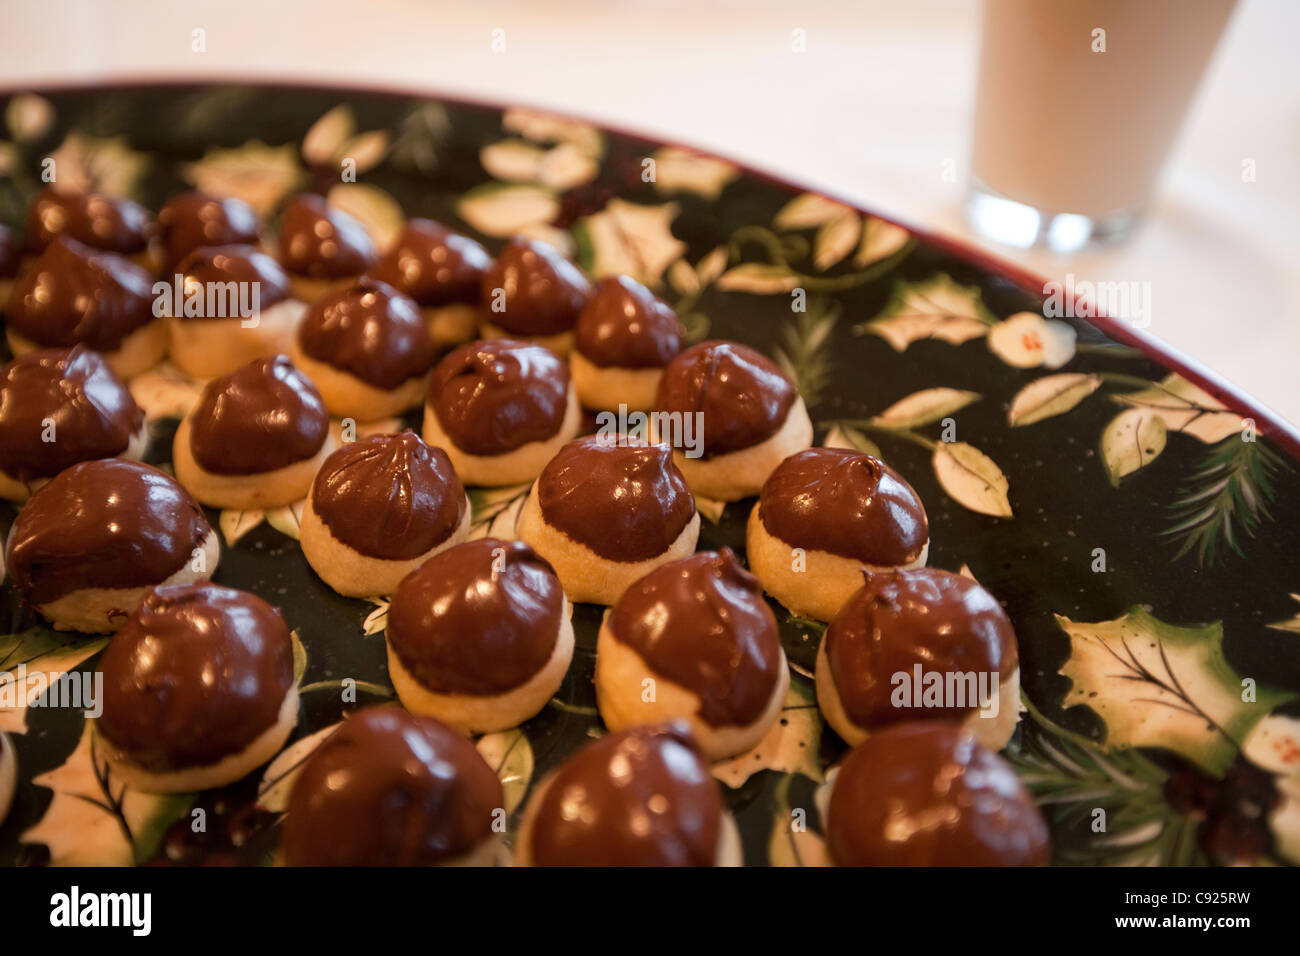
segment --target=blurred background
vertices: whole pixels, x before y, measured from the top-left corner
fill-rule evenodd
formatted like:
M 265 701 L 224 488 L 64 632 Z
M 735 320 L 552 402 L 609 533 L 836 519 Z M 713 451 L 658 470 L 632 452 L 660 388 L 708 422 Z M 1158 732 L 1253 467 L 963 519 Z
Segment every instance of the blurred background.
M 975 238 L 964 217 L 979 48 L 980 4 L 974 0 L 785 0 L 636 0 L 452 3 L 423 0 L 278 2 L 274 0 L 160 3 L 155 0 L 0 0 L 0 86 L 12 88 L 131 78 L 203 77 L 296 79 L 402 87 L 556 109 L 715 152 L 914 225 L 974 242 L 1049 279 L 1150 283 L 1150 333 L 1248 391 L 1294 423 L 1300 423 L 1300 389 L 1295 387 L 1300 340 L 1300 72 L 1295 67 L 1294 37 L 1300 34 L 1300 5 L 1290 0 L 1240 0 L 1175 145 L 1147 219 L 1125 243 L 1066 255 L 991 245 Z M 1107 131 L 1082 128 L 1058 149 L 1079 150 Z M 191 50 L 194 29 L 205 30 L 206 51 Z M 1255 181 L 1242 181 L 1245 160 L 1253 161 Z M 803 53 L 791 40 L 802 29 Z

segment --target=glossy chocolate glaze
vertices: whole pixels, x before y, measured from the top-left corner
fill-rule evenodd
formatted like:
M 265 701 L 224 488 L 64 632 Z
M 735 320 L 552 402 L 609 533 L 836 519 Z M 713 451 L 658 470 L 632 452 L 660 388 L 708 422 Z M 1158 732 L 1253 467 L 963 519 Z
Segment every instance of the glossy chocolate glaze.
M 918 559 L 929 537 L 928 520 L 919 496 L 899 474 L 876 458 L 849 450 L 817 447 L 801 451 L 785 459 L 766 481 L 761 492 L 759 517 L 767 531 L 790 546 L 826 552 L 876 566 L 904 565 Z
M 21 263 L 22 251 L 13 230 L 0 222 L 0 279 L 8 279 L 17 275 Z
M 300 194 L 292 199 L 283 210 L 279 240 L 281 260 L 288 272 L 316 279 L 337 279 L 360 275 L 374 264 L 376 256 L 373 242 L 363 226 L 347 213 L 329 206 L 324 197 L 312 194 Z
M 187 292 L 195 284 L 206 290 L 212 284 L 236 283 L 257 285 L 259 310 L 265 310 L 290 298 L 292 294 L 288 275 L 275 259 L 250 245 L 232 244 L 197 248 L 183 258 L 176 269 L 184 276 L 183 283 Z M 223 316 L 209 316 L 187 317 L 179 314 L 178 318 L 222 318 Z
M 772 361 L 750 347 L 729 341 L 714 340 L 700 343 L 680 353 L 666 367 L 658 389 L 657 410 L 687 414 L 702 412 L 703 459 L 750 447 L 768 439 L 780 429 L 797 397 L 795 388 Z
M 493 265 L 482 277 L 481 294 L 483 303 L 491 310 L 498 288 L 504 290 L 504 311 L 492 310 L 486 317 L 495 325 L 514 335 L 531 336 L 553 335 L 571 330 L 591 291 L 591 286 L 579 269 L 548 244 L 517 236 L 509 241 Z
M 111 458 L 80 463 L 67 468 L 31 496 L 13 523 L 7 545 L 7 562 L 11 578 L 28 603 L 40 606 L 81 588 L 131 588 L 162 583 L 186 564 L 212 531 L 200 507 L 180 484 L 158 469 L 133 461 Z
M 695 513 L 694 497 L 673 461 L 670 447 L 623 437 L 620 444 L 611 437 L 589 436 L 566 444 L 544 469 L 537 485 L 538 502 L 546 522 L 606 559 L 624 562 L 635 562 L 659 556 L 678 538 Z
M 434 348 L 419 308 L 413 300 L 386 283 L 364 277 L 351 287 L 324 297 L 314 303 L 298 326 L 297 337 L 304 354 L 349 374 L 378 389 L 391 390 L 428 372 L 434 360 Z
M 312 487 L 312 508 L 337 540 L 366 556 L 390 560 L 410 560 L 447 540 L 463 520 L 466 507 L 465 491 L 446 453 L 425 443 L 409 430 L 396 435 L 374 435 L 344 445 L 325 459 Z
M 841 866 L 1040 866 L 1050 862 L 1049 834 L 1040 812 L 1010 765 L 957 727 L 933 723 L 905 723 L 874 733 L 847 757 L 833 783 L 826 825 L 827 846 L 834 862 Z
M 95 194 L 67 193 L 48 187 L 36 195 L 28 209 L 25 234 L 28 250 L 34 254 L 43 251 L 60 236 L 65 236 L 96 249 L 130 256 L 145 250 L 155 229 L 149 213 L 145 208 L 130 200 Z
M 38 346 L 65 347 L 80 343 L 101 352 L 116 350 L 128 334 L 153 321 L 153 281 L 148 272 L 122 256 L 93 249 L 74 240 L 60 236 L 34 262 L 28 272 L 15 283 L 6 315 L 9 327 Z
M 438 363 L 430 377 L 428 402 L 444 432 L 462 452 L 484 456 L 506 453 L 534 441 L 545 441 L 559 432 L 568 409 L 569 372 L 567 364 L 546 348 L 514 340 L 494 339 L 474 342 L 453 350 Z
M 191 450 L 197 463 L 209 473 L 229 475 L 253 475 L 278 469 L 315 456 L 328 436 L 329 422 L 325 407 L 313 384 L 282 355 L 258 359 L 208 383 L 191 415 Z
M 157 587 L 147 593 L 140 608 L 113 638 L 99 663 L 104 677 L 103 711 L 96 724 L 105 738 L 135 763 L 155 773 L 210 765 L 243 750 L 278 721 L 282 704 L 294 681 L 291 636 L 280 612 L 255 594 L 206 583 Z
M 0 471 L 22 482 L 51 476 L 80 461 L 112 457 L 123 453 L 143 423 L 143 414 L 128 391 L 99 354 L 77 345 L 71 348 L 33 351 L 0 367 Z
M 864 573 L 865 584 L 848 600 L 828 627 L 824 637 L 826 654 L 835 686 L 847 715 L 858 726 L 868 728 L 910 719 L 960 721 L 977 709 L 978 704 L 965 707 L 895 707 L 891 701 L 893 674 L 914 674 L 914 665 L 920 665 L 923 672 L 997 674 L 1002 681 L 1018 667 L 1017 641 L 1009 619 L 997 600 L 977 583 L 961 575 L 927 567 L 913 570 Z
M 281 834 L 282 861 L 289 866 L 432 866 L 462 856 L 491 836 L 494 810 L 505 805 L 501 783 L 468 739 L 435 719 L 413 715 L 393 706 L 377 706 L 350 715 L 306 760 L 293 786 Z
M 714 866 L 717 858 L 724 807 L 717 784 L 683 721 L 612 733 L 579 749 L 555 773 L 533 819 L 530 848 L 534 866 Z
M 424 687 L 433 692 L 489 696 L 505 693 L 527 682 L 549 661 L 557 641 L 563 610 L 563 591 L 551 566 L 524 542 L 485 538 L 466 542 L 438 553 L 402 581 L 391 600 L 386 637 L 403 665 Z
M 701 552 L 658 568 L 636 582 L 615 605 L 607 622 L 613 637 L 636 652 L 653 672 L 700 697 L 699 717 L 711 726 L 746 726 L 762 715 L 780 678 L 781 650 L 778 628 L 756 579 L 740 566 L 729 547 L 717 552 Z
M 412 219 L 407 222 L 394 247 L 371 268 L 367 275 L 393 286 L 416 301 L 422 307 L 435 307 L 458 303 L 476 305 L 480 302 L 482 278 L 492 263 L 491 255 L 477 242 L 429 219 Z
M 252 245 L 258 242 L 260 234 L 260 221 L 252 207 L 242 200 L 231 197 L 214 197 L 195 190 L 174 196 L 159 211 L 158 222 L 168 263 L 175 265 L 196 249 L 207 246 Z
M 596 366 L 636 369 L 663 368 L 682 349 L 682 327 L 675 311 L 641 284 L 627 275 L 602 278 L 579 316 L 575 328 L 575 344 L 577 351 Z

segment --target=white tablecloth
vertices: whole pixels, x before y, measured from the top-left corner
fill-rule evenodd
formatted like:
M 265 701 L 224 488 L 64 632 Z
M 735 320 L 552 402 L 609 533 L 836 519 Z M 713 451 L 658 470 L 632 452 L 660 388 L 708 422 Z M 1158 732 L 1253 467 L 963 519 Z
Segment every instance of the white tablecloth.
M 398 85 L 567 110 L 715 151 L 870 206 L 908 222 L 968 237 L 961 211 L 978 40 L 978 3 L 955 0 L 809 0 L 781 3 L 770 0 L 444 3 L 427 0 L 277 2 L 273 0 L 161 3 L 156 0 L 0 0 L 0 84 L 7 86 L 134 77 L 275 77 Z M 1300 393 L 1294 368 L 1300 355 L 1300 188 L 1300 78 L 1292 46 L 1300 30 L 1300 5 L 1289 0 L 1242 0 L 1167 171 L 1151 220 L 1124 246 L 1062 259 L 1043 252 L 997 251 L 1048 277 L 1150 282 L 1152 315 L 1148 331 L 1250 392 L 1294 423 L 1300 423 Z M 1240 170 L 1243 158 L 1255 159 L 1257 181 L 1243 184 Z M 193 29 L 206 30 L 206 53 L 191 51 Z M 805 31 L 807 52 L 791 52 L 794 29 Z M 505 51 L 492 52 L 492 30 L 504 29 Z M 944 181 L 945 161 L 955 163 L 958 182 Z

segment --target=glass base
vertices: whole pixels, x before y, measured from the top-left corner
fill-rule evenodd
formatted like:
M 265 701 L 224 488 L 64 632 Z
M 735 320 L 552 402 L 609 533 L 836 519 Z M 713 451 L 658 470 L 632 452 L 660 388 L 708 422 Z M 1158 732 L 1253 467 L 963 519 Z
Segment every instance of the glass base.
M 967 219 L 973 229 L 982 237 L 991 241 L 1019 248 L 1041 247 L 1060 253 L 1072 253 L 1091 246 L 1115 242 L 1126 237 L 1138 221 L 1137 212 L 1119 211 L 1098 219 L 1078 214 L 1046 212 L 1007 198 L 989 189 L 973 178 L 965 209 Z

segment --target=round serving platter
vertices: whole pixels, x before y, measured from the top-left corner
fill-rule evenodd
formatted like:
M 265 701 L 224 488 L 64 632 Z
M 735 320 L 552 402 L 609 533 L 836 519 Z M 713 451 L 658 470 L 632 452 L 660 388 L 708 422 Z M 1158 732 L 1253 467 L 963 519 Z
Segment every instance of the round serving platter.
M 692 338 L 736 338 L 773 356 L 795 380 L 817 426 L 816 442 L 870 450 L 899 470 L 924 498 L 932 526 L 930 565 L 971 575 L 1003 602 L 1019 635 L 1023 689 L 1021 725 L 1005 753 L 1040 802 L 1052 829 L 1056 864 L 1300 863 L 1300 531 L 1296 434 L 1113 320 L 1062 317 L 1045 285 L 952 242 L 923 234 L 711 156 L 548 114 L 388 93 L 283 86 L 150 85 L 0 94 L 0 220 L 19 229 L 48 156 L 65 188 L 129 196 L 155 209 L 172 193 L 191 187 L 246 198 L 270 221 L 291 193 L 315 189 L 363 221 L 381 244 L 410 216 L 433 217 L 482 240 L 492 251 L 517 232 L 557 244 L 593 276 L 627 272 L 676 307 Z M 384 602 L 339 598 L 312 573 L 297 546 L 298 507 L 267 513 L 209 512 L 224 541 L 216 581 L 253 591 L 280 607 L 295 633 L 302 713 L 294 739 L 267 768 L 224 790 L 160 798 L 131 791 L 110 775 L 80 710 L 0 689 L 0 726 L 16 749 L 19 772 L 14 804 L 0 831 L 0 862 L 11 864 L 270 863 L 293 769 L 349 710 L 394 699 L 385 664 Z M 793 682 L 779 726 L 754 750 L 714 768 L 742 831 L 746 864 L 813 865 L 825 860 L 814 792 L 846 748 L 820 717 L 810 676 L 822 627 L 776 606 Z M 524 727 L 476 741 L 504 782 L 512 830 L 532 784 L 601 730 L 592 682 L 599 607 L 577 605 L 575 661 L 557 697 Z M 0 592 L 0 674 L 92 674 L 106 639 L 54 632 L 25 608 L 7 583 Z M 131 383 L 152 432 L 149 461 L 168 469 L 172 431 L 198 389 L 165 364 Z M 728 545 L 743 555 L 749 500 L 726 506 L 702 500 L 701 550 Z M 476 533 L 509 536 L 527 488 L 471 491 Z M 17 510 L 1 505 L 0 530 L 6 533 Z

